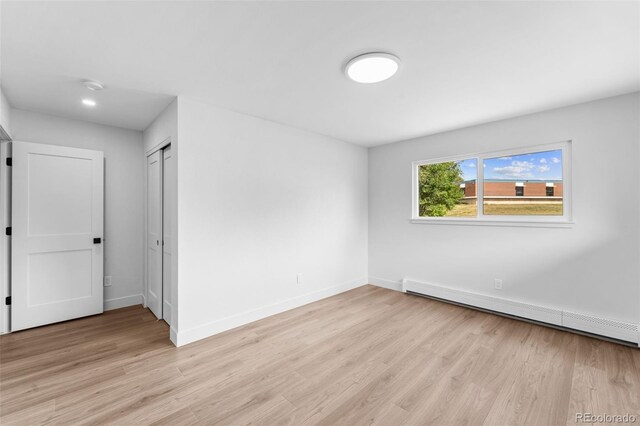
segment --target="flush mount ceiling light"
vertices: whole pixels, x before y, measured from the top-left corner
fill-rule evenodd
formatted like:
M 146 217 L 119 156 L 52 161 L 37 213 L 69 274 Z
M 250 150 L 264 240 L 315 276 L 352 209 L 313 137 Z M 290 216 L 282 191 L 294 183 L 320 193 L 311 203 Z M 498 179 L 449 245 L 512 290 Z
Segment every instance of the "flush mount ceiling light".
M 104 84 L 101 82 L 94 80 L 83 80 L 82 84 L 88 89 L 94 91 L 98 91 L 104 89 Z
M 83 99 L 82 102 L 83 105 L 90 107 L 94 107 L 96 106 L 96 102 L 94 100 L 88 99 Z
M 361 83 L 377 83 L 388 79 L 394 75 L 398 70 L 400 61 L 398 57 L 388 53 L 383 53 L 377 52 L 375 53 L 369 53 L 357 56 L 349 61 L 346 66 L 345 71 L 348 77 L 354 81 Z

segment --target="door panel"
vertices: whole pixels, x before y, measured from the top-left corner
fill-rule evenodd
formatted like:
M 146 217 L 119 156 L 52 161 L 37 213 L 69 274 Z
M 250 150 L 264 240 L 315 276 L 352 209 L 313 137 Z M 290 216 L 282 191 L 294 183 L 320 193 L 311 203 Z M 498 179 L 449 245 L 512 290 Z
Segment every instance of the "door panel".
M 12 304 L 11 315 L 13 331 L 103 312 L 103 244 L 94 244 L 93 238 L 103 238 L 103 153 L 96 151 L 14 141 L 12 159 Z
M 92 159 L 76 158 L 37 154 L 31 153 L 28 158 L 30 171 L 28 185 L 29 218 L 28 222 L 29 234 L 34 235 L 47 235 L 84 234 L 91 233 L 92 227 L 91 203 L 92 199 Z M 62 193 L 57 188 L 66 188 Z
M 161 151 L 157 151 L 147 158 L 147 287 L 147 305 L 157 318 L 162 318 L 162 253 L 161 244 L 162 222 L 162 195 L 161 188 L 162 176 Z
M 28 299 L 29 306 L 35 306 L 92 296 L 92 287 L 86 283 L 91 283 L 92 277 L 91 263 L 92 251 L 88 249 L 84 250 L 32 253 L 28 259 L 29 286 Z
M 162 263 L 163 311 L 163 317 L 168 324 L 171 325 L 171 315 L 172 311 L 171 304 L 171 250 L 172 244 L 171 221 L 171 207 L 174 199 L 171 184 L 173 177 L 174 170 L 173 165 L 174 164 L 170 146 L 163 150 L 163 154 L 164 160 L 162 168 L 163 172 L 163 215 L 162 219 L 163 227 L 163 259 Z

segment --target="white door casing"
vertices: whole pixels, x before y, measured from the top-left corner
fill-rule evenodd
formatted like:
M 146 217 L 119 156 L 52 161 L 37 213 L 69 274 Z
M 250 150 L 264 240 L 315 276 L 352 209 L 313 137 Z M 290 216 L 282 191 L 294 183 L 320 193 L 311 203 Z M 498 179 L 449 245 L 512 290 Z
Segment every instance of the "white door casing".
M 10 158 L 11 146 L 11 142 L 0 142 L 0 230 L 3 230 L 0 234 L 0 334 L 6 333 L 10 332 L 10 307 L 5 304 L 6 297 L 10 296 L 11 292 L 10 275 L 10 263 L 11 237 L 5 234 L 5 228 L 9 227 L 11 222 L 11 175 L 10 171 L 11 167 L 7 165 L 7 158 Z
M 103 251 L 104 165 L 103 153 L 98 151 L 22 142 L 13 142 L 12 163 L 12 187 L 11 288 L 12 294 L 11 317 L 11 330 L 15 331 L 103 312 Z
M 171 209 L 174 198 L 172 192 L 172 187 L 171 183 L 174 171 L 173 165 L 174 163 L 170 145 L 163 150 L 163 157 L 162 174 L 163 178 L 162 191 L 163 206 L 162 221 L 163 225 L 162 246 L 163 255 L 162 266 L 163 309 L 162 311 L 163 317 L 168 324 L 171 325 L 171 315 L 172 311 L 171 300 L 171 268 L 172 244 L 171 221 Z
M 162 245 L 161 247 L 162 232 L 162 151 L 157 151 L 147 157 L 147 260 L 147 305 L 157 318 L 162 319 Z

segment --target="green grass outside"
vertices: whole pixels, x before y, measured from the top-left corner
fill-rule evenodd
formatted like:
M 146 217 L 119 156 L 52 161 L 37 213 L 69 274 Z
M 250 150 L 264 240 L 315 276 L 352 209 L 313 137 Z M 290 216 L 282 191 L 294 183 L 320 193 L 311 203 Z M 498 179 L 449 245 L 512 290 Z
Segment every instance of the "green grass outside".
M 534 203 L 522 204 L 484 204 L 484 215 L 545 215 L 562 216 L 563 212 L 563 207 L 561 203 L 551 204 Z M 469 204 L 457 204 L 445 217 L 475 217 L 477 213 L 476 206 Z

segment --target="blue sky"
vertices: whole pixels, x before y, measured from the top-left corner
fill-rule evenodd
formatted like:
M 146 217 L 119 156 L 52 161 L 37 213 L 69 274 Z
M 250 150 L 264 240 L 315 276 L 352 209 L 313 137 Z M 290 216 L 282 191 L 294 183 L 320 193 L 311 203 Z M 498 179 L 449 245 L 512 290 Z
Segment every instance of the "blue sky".
M 554 150 L 542 152 L 487 159 L 484 162 L 484 179 L 509 179 L 532 180 L 562 180 L 562 150 Z M 472 180 L 477 178 L 477 163 L 476 159 L 459 161 L 463 174 L 464 180 Z
M 459 164 L 463 174 L 463 178 L 465 181 L 477 179 L 477 159 L 470 159 L 468 160 L 459 161 L 458 164 Z

